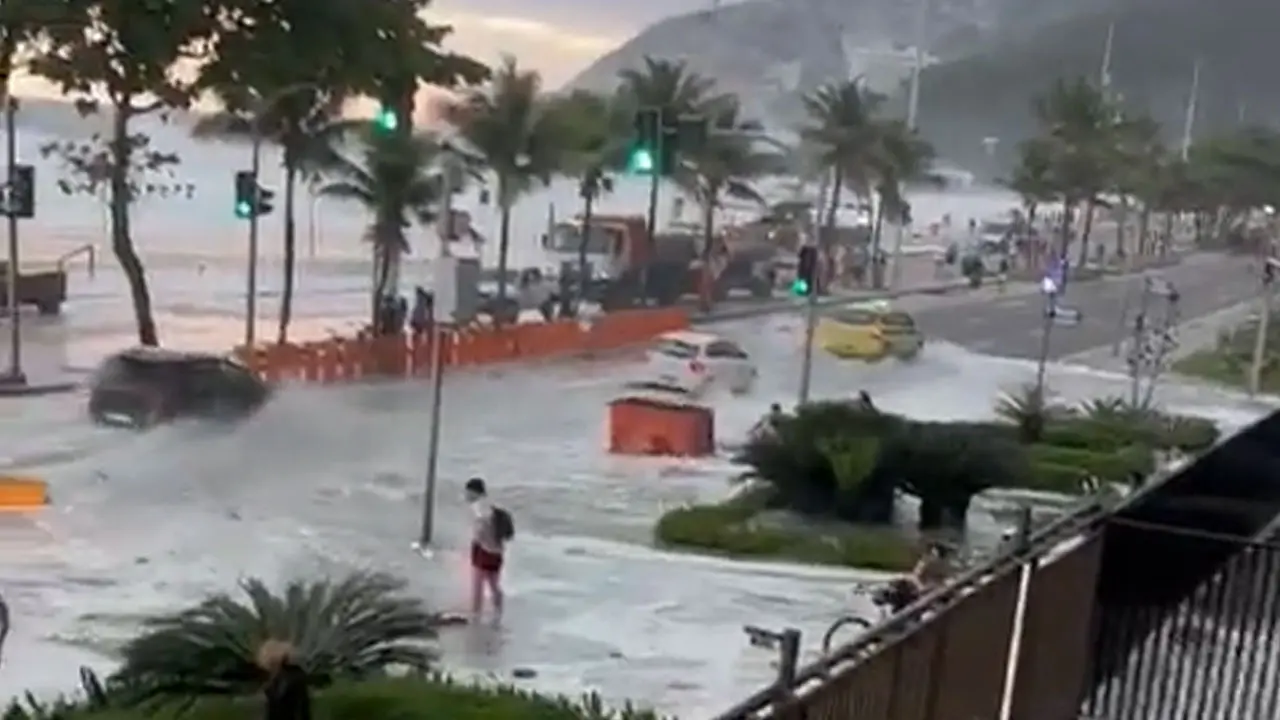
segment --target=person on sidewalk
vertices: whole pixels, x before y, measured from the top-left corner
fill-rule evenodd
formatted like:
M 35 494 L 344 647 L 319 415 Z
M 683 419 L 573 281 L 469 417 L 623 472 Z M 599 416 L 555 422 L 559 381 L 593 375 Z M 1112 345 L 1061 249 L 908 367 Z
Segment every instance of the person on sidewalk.
M 484 480 L 478 477 L 469 479 L 465 486 L 465 495 L 472 514 L 472 538 L 470 548 L 471 586 L 471 611 L 474 619 L 478 619 L 483 613 L 485 588 L 489 590 L 495 621 L 501 618 L 504 607 L 504 595 L 501 585 L 501 574 L 504 564 L 506 544 L 514 537 L 514 525 L 510 515 L 505 509 L 494 507 L 490 501 Z

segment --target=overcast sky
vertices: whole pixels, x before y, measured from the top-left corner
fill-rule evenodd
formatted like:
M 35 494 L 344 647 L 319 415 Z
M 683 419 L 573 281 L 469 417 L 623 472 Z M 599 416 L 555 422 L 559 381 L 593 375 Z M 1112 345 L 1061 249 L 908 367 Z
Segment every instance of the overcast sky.
M 453 45 L 482 59 L 495 59 L 505 52 L 516 55 L 522 63 L 536 67 L 543 72 L 549 84 L 557 85 L 567 80 L 596 57 L 620 44 L 645 26 L 662 17 L 708 7 L 716 0 L 650 0 L 638 3 L 585 0 L 438 0 L 432 5 L 438 15 L 454 24 L 457 30 Z
M 639 3 L 578 0 L 434 0 L 429 11 L 431 22 L 452 24 L 456 31 L 445 46 L 491 64 L 507 53 L 516 56 L 522 66 L 539 69 L 549 90 L 566 82 L 597 57 L 621 44 L 649 24 L 664 17 L 710 7 L 716 2 L 727 3 L 737 0 L 649 0 Z M 21 95 L 57 95 L 48 84 L 37 78 L 15 77 L 16 92 Z

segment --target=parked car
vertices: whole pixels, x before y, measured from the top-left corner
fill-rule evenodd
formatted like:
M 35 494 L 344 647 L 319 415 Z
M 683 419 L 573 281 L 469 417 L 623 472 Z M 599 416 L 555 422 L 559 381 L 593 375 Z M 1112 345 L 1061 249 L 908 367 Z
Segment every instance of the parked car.
M 239 419 L 251 414 L 267 401 L 272 389 L 242 364 L 231 358 L 211 354 L 180 352 L 158 348 L 140 347 L 123 351 L 111 356 L 100 365 L 90 382 L 89 415 L 96 423 L 145 429 L 164 422 L 186 417 L 225 420 Z
M 869 303 L 834 312 L 819 319 L 815 332 L 815 341 L 827 352 L 841 359 L 856 359 L 876 361 L 889 357 L 905 360 L 914 359 L 923 348 L 924 339 L 910 313 L 893 310 L 888 303 Z
M 694 396 L 701 395 L 715 386 L 720 386 L 736 394 L 748 392 L 756 380 L 757 370 L 748 353 L 733 341 L 708 333 L 677 331 L 660 336 L 656 345 L 648 353 L 643 379 L 639 384 L 656 388 L 673 390 Z

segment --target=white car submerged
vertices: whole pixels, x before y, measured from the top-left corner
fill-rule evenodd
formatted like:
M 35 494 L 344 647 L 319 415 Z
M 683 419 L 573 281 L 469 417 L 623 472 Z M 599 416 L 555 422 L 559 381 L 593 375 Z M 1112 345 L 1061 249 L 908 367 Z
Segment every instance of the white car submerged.
M 660 336 L 656 346 L 649 351 L 643 377 L 638 384 L 659 389 L 675 391 L 698 397 L 714 387 L 726 389 L 735 394 L 743 394 L 751 389 L 757 376 L 757 370 L 749 355 L 736 343 L 713 334 L 687 331 L 677 331 Z

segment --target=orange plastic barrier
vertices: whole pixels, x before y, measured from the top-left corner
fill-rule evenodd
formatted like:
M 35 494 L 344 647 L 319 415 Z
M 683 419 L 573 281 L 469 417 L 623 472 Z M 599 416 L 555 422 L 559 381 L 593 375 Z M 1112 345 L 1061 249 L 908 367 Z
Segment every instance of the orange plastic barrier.
M 47 485 L 44 481 L 30 477 L 12 476 L 0 476 L 0 512 L 19 512 L 42 508 L 49 504 L 48 489 Z
M 522 360 L 542 360 L 624 348 L 649 342 L 663 333 L 689 328 L 688 314 L 682 309 L 663 308 L 630 310 L 607 314 L 586 325 L 569 319 L 513 326 L 451 329 L 440 334 L 445 366 L 471 367 Z M 263 345 L 252 348 L 237 347 L 233 353 L 256 374 L 268 382 L 336 383 L 376 377 L 404 377 L 425 376 L 431 367 L 435 343 L 431 333 L 376 338 L 365 335 L 348 338 L 330 338 L 314 342 Z
M 615 454 L 699 457 L 715 454 L 714 413 L 709 407 L 647 397 L 626 397 L 611 402 L 609 406 L 609 451 Z

